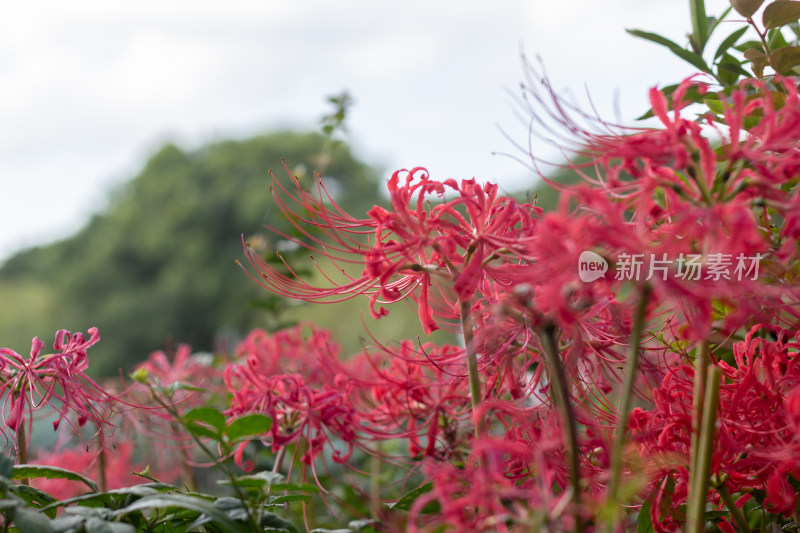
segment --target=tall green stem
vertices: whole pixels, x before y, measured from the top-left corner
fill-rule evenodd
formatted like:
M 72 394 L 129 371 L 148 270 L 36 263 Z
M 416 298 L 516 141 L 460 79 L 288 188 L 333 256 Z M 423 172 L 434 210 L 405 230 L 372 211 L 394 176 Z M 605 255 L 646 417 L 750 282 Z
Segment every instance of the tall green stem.
M 705 395 L 706 381 L 707 377 L 706 373 L 709 362 L 708 342 L 702 342 L 698 348 L 695 360 L 693 391 L 693 411 L 690 456 L 690 471 L 694 471 L 697 466 L 697 454 L 702 418 L 702 406 Z
M 703 409 L 701 429 L 696 456 L 697 463 L 690 475 L 690 483 L 688 496 L 687 533 L 700 533 L 704 531 L 705 521 L 705 509 L 709 484 L 709 478 L 715 434 L 721 375 L 720 369 L 714 365 L 709 365 L 707 373 L 706 393 L 703 402 Z
M 580 484 L 580 473 L 578 457 L 577 436 L 577 426 L 570 399 L 568 383 L 565 370 L 562 363 L 556 340 L 556 328 L 552 324 L 543 328 L 539 336 L 549 371 L 551 389 L 554 401 L 560 413 L 563 437 L 565 442 L 565 456 L 567 460 L 572 494 L 571 493 L 572 511 L 574 516 L 576 533 L 582 531 Z
M 471 400 L 474 420 L 475 436 L 479 437 L 482 431 L 483 422 L 479 419 L 479 415 L 477 409 L 481 401 L 481 389 L 475 345 L 471 314 L 471 307 L 470 302 L 460 301 L 460 316 L 463 336 L 465 344 L 465 351 Z
M 748 523 L 742 511 L 736 504 L 724 481 L 717 486 L 717 490 L 731 515 L 738 528 L 744 533 L 751 533 Z
M 17 464 L 28 464 L 27 443 L 27 437 L 24 417 L 19 422 L 16 432 L 16 449 L 17 447 L 16 460 Z M 22 393 L 18 391 L 13 392 L 16 401 L 22 401 L 19 397 Z M 20 480 L 20 484 L 25 485 L 29 484 L 29 478 L 24 478 Z
M 98 467 L 98 485 L 100 492 L 105 492 L 107 489 L 107 477 L 106 472 L 107 468 L 106 459 L 106 453 L 103 428 L 99 427 L 99 442 Z
M 622 453 L 627 436 L 628 420 L 632 402 L 635 383 L 638 372 L 641 339 L 645 324 L 646 310 L 651 290 L 650 285 L 642 285 L 639 292 L 639 298 L 635 312 L 633 328 L 629 344 L 630 351 L 625 371 L 623 386 L 618 407 L 620 414 L 619 427 L 614 444 L 611 467 L 611 476 L 608 488 L 608 495 L 611 499 L 616 497 L 619 486 L 622 469 Z

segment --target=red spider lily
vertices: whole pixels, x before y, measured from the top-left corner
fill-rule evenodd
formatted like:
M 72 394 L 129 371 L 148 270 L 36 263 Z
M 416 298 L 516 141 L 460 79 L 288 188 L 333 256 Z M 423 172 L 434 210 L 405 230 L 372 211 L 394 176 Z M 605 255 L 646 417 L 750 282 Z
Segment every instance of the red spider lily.
M 369 437 L 378 440 L 402 438 L 407 440 L 411 457 L 423 456 L 449 457 L 455 448 L 470 438 L 472 432 L 468 386 L 462 348 L 446 345 L 441 347 L 427 343 L 416 349 L 411 341 L 402 341 L 396 349 L 382 347 L 379 354 L 364 353 L 363 360 L 373 368 L 372 376 L 359 380 L 357 408 L 361 420 L 365 423 L 361 430 Z
M 248 354 L 244 363 L 229 365 L 225 370 L 225 382 L 232 397 L 227 414 L 236 415 L 254 412 L 268 414 L 273 420 L 269 441 L 275 451 L 301 439 L 306 444 L 302 461 L 313 466 L 313 462 L 329 441 L 329 435 L 334 435 L 348 445 L 345 451 L 333 449 L 333 459 L 338 462 L 346 462 L 353 451 L 358 421 L 356 412 L 350 399 L 352 384 L 343 374 L 335 374 L 336 350 L 327 344 L 329 333 L 313 328 L 307 339 L 303 337 L 304 327 L 300 326 L 277 334 L 271 339 L 257 332 L 258 343 L 250 336 L 237 351 Z M 294 357 L 298 357 L 311 382 L 298 374 L 278 373 L 277 362 L 289 363 Z M 236 455 L 237 464 L 242 465 L 243 445 Z M 273 346 L 274 350 L 262 350 L 265 345 Z
M 759 325 L 750 330 L 744 341 L 734 344 L 733 351 L 735 366 L 722 361 L 718 363 L 727 379 L 720 389 L 719 424 L 712 460 L 712 474 L 723 480 L 730 492 L 761 490 L 767 494 L 763 504 L 771 511 L 789 516 L 796 508 L 797 496 L 789 481 L 790 477 L 800 480 L 800 446 L 795 429 L 797 388 L 800 383 L 800 344 L 799 340 L 789 340 L 789 332 L 780 327 Z M 693 368 L 685 365 L 669 372 L 658 390 L 654 391 L 655 407 L 648 412 L 637 408 L 631 418 L 631 427 L 644 455 L 654 460 L 661 473 L 655 482 L 656 491 L 663 494 L 669 477 L 674 480 L 670 501 L 673 510 L 685 501 L 688 478 L 688 460 L 691 440 Z M 777 339 L 771 342 L 755 335 L 771 332 Z M 670 531 L 667 526 L 658 531 Z
M 553 530 L 568 530 L 573 526 L 573 516 L 569 509 L 570 493 L 562 488 L 568 485 L 558 418 L 554 412 L 535 409 L 523 409 L 500 402 L 485 408 L 494 412 L 494 419 L 509 419 L 509 424 L 499 436 L 485 436 L 472 441 L 470 453 L 460 466 L 452 463 L 429 460 L 424 463 L 424 470 L 432 482 L 432 489 L 414 502 L 409 519 L 410 531 L 441 530 L 443 523 L 454 531 L 514 531 L 523 526 Z M 587 511 L 595 505 L 602 494 L 602 484 L 608 465 L 607 455 L 600 440 L 587 438 L 581 442 L 584 472 L 583 501 Z M 424 527 L 427 521 L 423 509 L 434 502 L 441 507 L 430 527 Z
M 418 302 L 421 323 L 428 334 L 439 327 L 436 317 L 451 321 L 459 316 L 457 310 L 438 299 L 442 308 L 435 313 L 431 303 L 437 296 L 431 293 L 436 278 L 452 280 L 451 288 L 460 299 L 469 300 L 494 273 L 493 260 L 513 260 L 520 249 L 520 240 L 534 232 L 537 209 L 527 204 L 521 205 L 511 198 L 499 197 L 496 184 L 480 186 L 473 180 L 449 180 L 442 182 L 431 180 L 424 169 L 416 168 L 409 171 L 396 171 L 388 182 L 392 211 L 377 206 L 370 210 L 366 219 L 355 219 L 344 213 L 333 201 L 320 182 L 316 196 L 304 191 L 294 177 L 295 192 L 291 194 L 276 181 L 276 200 L 285 215 L 311 243 L 305 246 L 330 258 L 342 282 L 322 272 L 332 286 L 318 288 L 292 276 L 283 275 L 264 261 L 251 249 L 246 247 L 248 260 L 259 275 L 257 282 L 279 294 L 308 301 L 334 302 L 364 294 L 370 298 L 372 315 L 377 318 L 388 313 L 383 304 L 396 302 L 410 296 Z M 341 262 L 360 262 L 364 268 L 360 277 L 352 277 L 337 265 Z M 292 211 L 279 192 L 287 196 L 299 207 L 298 212 Z M 443 199 L 448 189 L 458 195 L 452 200 Z M 304 226 L 318 228 L 323 236 L 317 236 Z M 431 199 L 443 201 L 429 207 Z
M 6 428 L 15 431 L 23 424 L 30 424 L 33 413 L 48 407 L 58 413 L 58 418 L 53 424 L 56 430 L 63 419 L 74 427 L 69 417 L 70 413 L 76 415 L 78 426 L 83 426 L 88 420 L 100 429 L 112 425 L 110 418 L 119 399 L 109 394 L 98 384 L 84 373 L 88 366 L 87 349 L 100 340 L 97 328 L 89 328 L 90 339 L 86 339 L 81 333 L 72 334 L 65 330 L 57 331 L 54 346 L 56 353 L 42 355 L 44 343 L 37 338 L 33 339 L 30 355 L 28 359 L 9 349 L 0 349 L 0 381 L 0 395 L 4 396 L 2 414 Z
M 800 322 L 795 306 L 800 300 L 792 265 L 798 260 L 797 237 L 800 233 L 800 194 L 796 186 L 800 131 L 800 98 L 793 81 L 776 77 L 771 83 L 747 80 L 728 94 L 715 95 L 722 103 L 723 117 L 708 116 L 705 128 L 689 114 L 687 94 L 691 88 L 703 94 L 709 88 L 693 78 L 685 79 L 669 98 L 656 88 L 650 92 L 651 107 L 663 126 L 659 129 L 615 128 L 562 102 L 548 87 L 549 96 L 543 97 L 530 87 L 530 94 L 543 105 L 549 97 L 555 120 L 566 130 L 590 163 L 572 165 L 593 188 L 558 187 L 567 190 L 563 205 L 573 201 L 578 209 L 562 209 L 563 223 L 586 227 L 585 217 L 596 217 L 594 230 L 580 235 L 580 246 L 567 253 L 597 250 L 613 265 L 621 253 L 652 258 L 697 256 L 703 266 L 713 264 L 714 257 L 759 258 L 761 269 L 759 279 L 704 278 L 697 280 L 677 276 L 674 267 L 665 280 L 656 280 L 655 300 L 683 313 L 681 336 L 696 340 L 707 338 L 713 328 L 728 333 L 766 319 L 778 309 L 781 322 L 791 325 Z M 560 282 L 535 287 L 547 310 L 558 309 L 564 321 L 574 316 L 558 294 L 592 290 L 568 282 L 567 269 L 562 265 Z M 558 262 L 537 246 L 535 235 L 528 259 L 546 258 L 554 275 L 559 273 Z M 723 317 L 713 309 L 720 304 L 731 310 Z M 586 175 L 583 170 L 590 167 L 597 172 L 597 178 Z M 549 232 L 540 228 L 536 235 L 546 236 Z M 724 317 L 722 328 L 713 323 Z
M 192 355 L 191 346 L 181 343 L 170 358 L 164 351 L 156 351 L 150 354 L 146 361 L 137 366 L 137 369 L 145 369 L 150 377 L 157 379 L 159 383 L 165 386 L 178 382 L 184 382 L 199 383 L 214 377 L 215 370 L 210 361 L 205 361 L 198 357 Z

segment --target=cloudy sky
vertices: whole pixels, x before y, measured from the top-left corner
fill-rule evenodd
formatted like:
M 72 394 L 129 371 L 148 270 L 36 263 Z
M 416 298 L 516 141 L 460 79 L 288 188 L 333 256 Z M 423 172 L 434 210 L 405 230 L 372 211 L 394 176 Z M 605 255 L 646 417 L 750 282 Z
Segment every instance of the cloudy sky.
M 688 2 L 673 0 L 564 0 L 406 0 L 400 3 L 371 0 L 145 0 L 110 2 L 98 0 L 46 0 L 5 4 L 0 19 L 0 261 L 16 250 L 71 234 L 99 209 L 113 186 L 135 175 L 150 152 L 168 140 L 189 148 L 229 136 L 240 137 L 280 127 L 316 128 L 319 117 L 329 110 L 324 98 L 347 89 L 357 101 L 349 117 L 350 139 L 360 157 L 387 170 L 426 165 L 435 178 L 468 177 L 499 181 L 506 189 L 524 186 L 536 178 L 521 163 L 493 152 L 518 153 L 500 129 L 517 141 L 526 143 L 526 129 L 516 115 L 512 97 L 524 76 L 519 53 L 541 57 L 556 88 L 573 92 L 580 102 L 587 88 L 601 115 L 628 121 L 645 110 L 647 87 L 674 82 L 692 71 L 662 49 L 628 36 L 623 28 L 653 29 L 682 43 L 689 28 Z M 727 3 L 723 0 L 707 0 L 708 12 L 719 13 Z

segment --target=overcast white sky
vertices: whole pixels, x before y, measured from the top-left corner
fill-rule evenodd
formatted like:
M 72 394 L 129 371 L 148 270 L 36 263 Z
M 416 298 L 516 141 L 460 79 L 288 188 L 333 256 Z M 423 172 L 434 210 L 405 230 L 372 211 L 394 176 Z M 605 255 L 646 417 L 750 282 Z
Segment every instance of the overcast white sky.
M 135 175 L 150 152 L 168 139 L 188 148 L 228 136 L 245 136 L 285 126 L 316 128 L 320 116 L 329 110 L 324 97 L 347 89 L 357 100 L 349 118 L 350 137 L 359 156 L 388 170 L 426 165 L 435 178 L 475 177 L 515 189 L 535 179 L 520 163 L 491 153 L 514 151 L 498 125 L 524 143 L 525 131 L 515 117 L 510 97 L 523 77 L 519 54 L 541 55 L 554 85 L 581 95 L 587 85 L 601 114 L 613 119 L 615 93 L 623 119 L 630 120 L 645 110 L 647 88 L 656 84 L 673 83 L 692 70 L 662 49 L 626 35 L 624 27 L 657 31 L 683 43 L 690 24 L 686 0 L 562 0 L 406 0 L 399 2 L 372 0 L 120 0 L 45 0 L 4 4 L 0 18 L 0 262 L 17 249 L 66 236 L 79 228 L 92 212 L 100 210 L 112 186 Z M 719 13 L 728 3 L 724 0 L 707 0 L 708 12 Z

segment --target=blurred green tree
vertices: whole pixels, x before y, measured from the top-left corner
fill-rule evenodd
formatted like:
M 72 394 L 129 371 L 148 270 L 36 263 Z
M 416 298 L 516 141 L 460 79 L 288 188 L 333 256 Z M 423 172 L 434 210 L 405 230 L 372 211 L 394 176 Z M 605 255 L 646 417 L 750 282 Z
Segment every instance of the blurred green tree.
M 270 194 L 267 170 L 273 167 L 279 180 L 285 178 L 282 157 L 297 176 L 309 178 L 324 159 L 324 176 L 338 202 L 353 213 L 364 213 L 379 200 L 377 171 L 355 158 L 345 143 L 327 143 L 324 135 L 283 131 L 244 140 L 218 142 L 190 152 L 170 143 L 149 158 L 141 172 L 114 192 L 104 213 L 97 214 L 76 235 L 51 245 L 25 250 L 10 258 L 0 270 L 0 343 L 22 352 L 35 334 L 50 344 L 56 329 L 84 330 L 97 325 L 104 340 L 94 349 L 91 372 L 98 377 L 129 368 L 155 349 L 185 341 L 198 350 L 212 350 L 227 331 L 235 337 L 253 326 L 269 326 L 264 308 L 276 307 L 234 262 L 242 258 L 241 235 L 258 238 L 268 255 L 274 245 L 263 225 L 289 230 Z M 261 298 L 262 306 L 250 305 Z

